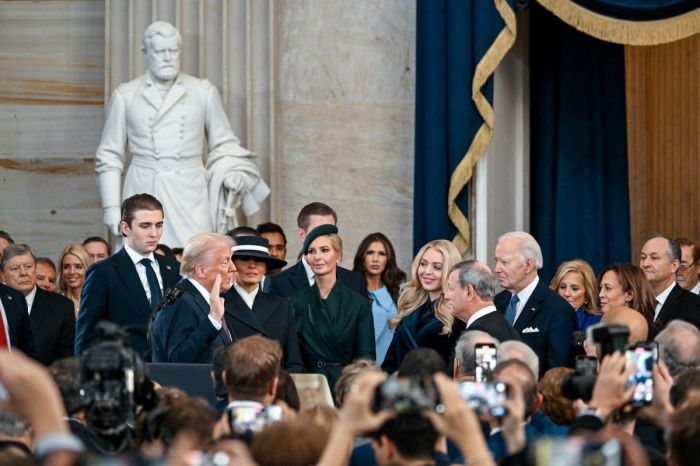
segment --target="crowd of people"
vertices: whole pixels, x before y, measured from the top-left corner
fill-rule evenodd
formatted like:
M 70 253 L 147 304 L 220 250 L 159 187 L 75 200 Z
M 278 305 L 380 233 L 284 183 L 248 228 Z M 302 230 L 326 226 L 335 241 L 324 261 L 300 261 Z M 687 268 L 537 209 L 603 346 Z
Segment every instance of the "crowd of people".
M 694 464 L 700 433 L 700 245 L 690 240 L 654 235 L 639 251 L 639 265 L 612 263 L 597 274 L 585 260 L 573 259 L 560 264 L 549 284 L 539 274 L 543 261 L 540 245 L 528 232 L 516 231 L 501 235 L 494 250 L 494 266 L 463 258 L 451 241 L 437 239 L 421 246 L 407 274 L 400 269 L 389 237 L 371 232 L 358 246 L 351 271 L 340 266 L 344 251 L 337 213 L 320 201 L 303 206 L 297 218 L 298 261 L 288 266 L 287 234 L 275 223 L 233 229 L 226 234 L 200 233 L 190 238 L 182 249 L 159 244 L 165 221 L 162 204 L 150 194 L 137 194 L 123 201 L 119 228 L 124 245 L 112 255 L 109 242 L 95 236 L 65 247 L 55 263 L 0 230 L 0 399 L 0 464 L 81 464 L 264 465 L 591 464 Z M 211 364 L 211 383 L 219 401 L 215 406 L 150 378 L 144 362 L 167 364 Z M 295 385 L 296 375 L 311 373 L 328 382 L 333 400 L 303 405 Z

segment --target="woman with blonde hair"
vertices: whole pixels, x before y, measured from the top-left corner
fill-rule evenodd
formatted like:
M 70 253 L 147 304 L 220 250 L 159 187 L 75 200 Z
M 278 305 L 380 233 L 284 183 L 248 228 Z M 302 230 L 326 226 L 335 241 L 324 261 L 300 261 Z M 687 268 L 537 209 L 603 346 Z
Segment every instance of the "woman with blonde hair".
M 89 254 L 85 247 L 79 244 L 73 244 L 65 247 L 60 256 L 58 263 L 58 278 L 57 276 L 58 287 L 62 295 L 66 296 L 73 301 L 76 319 L 79 311 L 81 294 L 85 278 L 86 271 L 90 263 L 90 259 Z
M 395 372 L 399 367 L 405 355 L 414 348 L 425 347 L 435 349 L 444 359 L 447 367 L 451 367 L 450 361 L 452 350 L 465 324 L 459 320 L 455 321 L 444 299 L 443 293 L 447 286 L 449 270 L 462 259 L 455 245 L 446 240 L 434 240 L 423 246 L 414 259 L 411 269 L 411 281 L 405 287 L 398 300 L 398 313 L 396 318 L 390 321 L 390 325 L 394 330 L 394 335 L 381 368 L 388 372 Z
M 600 322 L 602 315 L 599 311 L 597 303 L 598 290 L 596 277 L 590 265 L 581 258 L 564 262 L 560 265 L 550 283 L 550 288 L 557 293 L 570 304 L 577 316 L 578 330 L 585 331 L 587 327 Z

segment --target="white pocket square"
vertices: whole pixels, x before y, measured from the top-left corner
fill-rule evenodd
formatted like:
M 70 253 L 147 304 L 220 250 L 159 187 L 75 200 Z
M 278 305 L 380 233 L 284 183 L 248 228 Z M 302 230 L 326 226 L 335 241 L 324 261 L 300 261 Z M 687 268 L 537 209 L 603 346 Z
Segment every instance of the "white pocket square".
M 528 333 L 539 333 L 539 329 L 536 327 L 526 327 L 522 332 L 523 334 Z

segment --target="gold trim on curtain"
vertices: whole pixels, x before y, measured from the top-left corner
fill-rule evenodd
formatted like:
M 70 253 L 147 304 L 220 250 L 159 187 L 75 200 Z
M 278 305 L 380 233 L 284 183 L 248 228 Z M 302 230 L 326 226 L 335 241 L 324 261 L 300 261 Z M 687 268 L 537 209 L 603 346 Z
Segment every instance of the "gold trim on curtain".
M 654 45 L 672 42 L 685 38 L 700 32 L 700 8 L 688 12 L 671 18 L 651 21 L 632 21 L 613 18 L 596 13 L 581 6 L 570 0 L 536 0 L 544 7 L 563 21 L 578 30 L 601 40 L 626 45 Z
M 494 127 L 494 118 L 493 109 L 486 98 L 481 92 L 481 88 L 492 74 L 515 42 L 516 36 L 516 20 L 515 13 L 505 0 L 494 0 L 494 5 L 503 20 L 505 25 L 476 67 L 472 83 L 472 99 L 484 121 L 475 135 L 466 153 L 451 175 L 448 197 L 448 217 L 458 230 L 453 242 L 463 255 L 470 247 L 470 229 L 468 220 L 457 204 L 456 199 L 473 175 L 473 170 L 479 158 L 485 151 L 493 137 Z

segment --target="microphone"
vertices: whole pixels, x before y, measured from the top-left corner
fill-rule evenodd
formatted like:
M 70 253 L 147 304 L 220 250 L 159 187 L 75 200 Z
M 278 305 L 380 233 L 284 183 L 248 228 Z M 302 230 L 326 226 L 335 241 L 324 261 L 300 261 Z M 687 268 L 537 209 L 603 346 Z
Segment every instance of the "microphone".
M 158 313 L 165 307 L 175 302 L 186 290 L 184 280 L 181 281 L 166 290 L 159 304 L 152 310 L 147 322 L 146 349 L 144 357 L 145 360 L 150 362 L 152 354 L 152 325 Z

